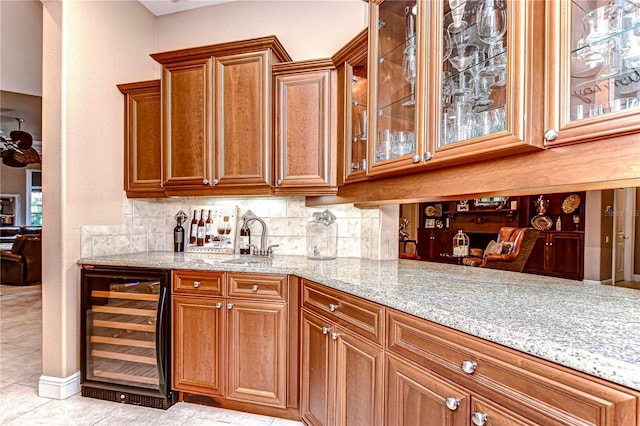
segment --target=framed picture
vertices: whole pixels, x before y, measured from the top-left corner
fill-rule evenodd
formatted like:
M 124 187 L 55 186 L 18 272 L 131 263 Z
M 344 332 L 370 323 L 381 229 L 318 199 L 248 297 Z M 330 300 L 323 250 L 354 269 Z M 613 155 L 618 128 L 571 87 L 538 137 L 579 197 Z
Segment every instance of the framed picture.
M 437 217 L 441 217 L 442 215 L 442 204 L 434 204 L 435 210 L 436 210 L 435 215 Z
M 425 222 L 425 228 L 435 228 L 435 219 L 426 219 Z
M 456 211 L 463 212 L 469 211 L 469 205 L 468 200 L 460 200 L 456 205 Z

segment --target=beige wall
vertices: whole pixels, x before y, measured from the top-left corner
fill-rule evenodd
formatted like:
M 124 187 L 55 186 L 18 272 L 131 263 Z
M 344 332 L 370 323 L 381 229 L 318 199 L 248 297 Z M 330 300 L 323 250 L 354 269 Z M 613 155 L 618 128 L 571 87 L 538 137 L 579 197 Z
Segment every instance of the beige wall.
M 40 170 L 41 168 L 40 164 L 33 164 L 23 168 L 15 168 L 0 164 L 0 194 L 20 194 L 20 217 L 17 221 L 16 225 L 26 225 L 26 188 L 27 174 L 26 170 L 32 169 L 35 170 Z
M 69 394 L 54 394 L 61 388 L 71 389 L 79 367 L 79 271 L 75 262 L 81 255 L 81 226 L 116 226 L 121 224 L 123 216 L 122 189 L 123 162 L 122 147 L 123 124 L 122 97 L 114 85 L 120 83 L 159 78 L 161 68 L 148 56 L 152 52 L 272 34 L 276 34 L 295 59 L 330 55 L 366 26 L 365 3 L 358 0 L 314 2 L 282 1 L 240 2 L 156 18 L 136 1 L 44 1 L 43 30 L 43 173 L 44 209 L 43 240 L 45 256 L 43 266 L 43 370 L 39 392 L 44 396 L 63 398 Z
M 222 42 L 239 40 L 271 35 L 276 35 L 294 61 L 328 57 L 332 55 L 368 25 L 367 16 L 367 3 L 361 0 L 318 1 L 284 0 L 272 1 L 268 0 L 250 1 L 243 0 L 159 17 L 158 51 L 164 51 Z
M 42 26 L 38 24 L 42 21 L 42 3 L 38 0 L 23 0 L 19 1 L 0 1 L 0 26 L 3 35 L 0 39 L 0 90 L 38 96 L 42 95 L 42 38 L 43 34 Z
M 122 96 L 114 86 L 118 83 L 158 77 L 157 68 L 147 53 L 155 47 L 156 20 L 140 3 L 133 1 L 112 2 L 106 1 L 79 2 L 71 1 L 45 1 L 43 20 L 44 33 L 43 62 L 43 252 L 47 253 L 43 260 L 43 377 L 40 382 L 40 395 L 64 398 L 69 394 L 56 394 L 63 383 L 76 376 L 79 366 L 79 271 L 75 262 L 80 256 L 80 227 L 84 224 L 116 224 L 122 217 L 123 128 Z

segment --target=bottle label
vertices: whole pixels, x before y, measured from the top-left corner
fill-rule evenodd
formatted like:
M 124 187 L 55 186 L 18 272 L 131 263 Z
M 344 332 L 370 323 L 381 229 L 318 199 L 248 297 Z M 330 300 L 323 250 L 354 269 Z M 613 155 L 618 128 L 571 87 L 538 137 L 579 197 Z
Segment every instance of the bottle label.
M 197 238 L 200 239 L 204 239 L 206 234 L 205 229 L 206 228 L 202 226 L 198 226 L 197 229 Z
M 207 236 L 211 236 L 215 234 L 214 224 L 212 223 L 206 223 L 205 228 L 205 233 Z
M 192 237 L 196 237 L 197 235 L 197 224 L 192 224 L 191 227 L 190 236 Z
M 249 236 L 240 236 L 239 239 L 239 246 L 242 248 L 248 248 L 249 244 L 250 244 L 249 240 Z

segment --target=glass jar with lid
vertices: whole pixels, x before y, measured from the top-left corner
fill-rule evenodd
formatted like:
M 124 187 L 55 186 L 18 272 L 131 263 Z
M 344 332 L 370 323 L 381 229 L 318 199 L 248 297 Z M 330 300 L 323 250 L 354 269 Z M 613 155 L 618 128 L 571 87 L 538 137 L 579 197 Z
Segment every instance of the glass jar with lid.
M 327 209 L 322 212 L 315 212 L 312 219 L 307 225 L 307 233 L 306 237 L 307 247 L 307 256 L 309 259 L 322 260 L 328 260 L 337 258 L 337 228 L 336 217 Z

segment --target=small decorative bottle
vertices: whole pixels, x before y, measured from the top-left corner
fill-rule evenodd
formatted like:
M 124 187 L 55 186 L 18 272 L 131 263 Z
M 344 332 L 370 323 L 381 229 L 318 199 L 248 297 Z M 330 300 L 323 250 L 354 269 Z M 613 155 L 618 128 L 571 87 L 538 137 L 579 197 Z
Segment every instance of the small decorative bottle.
M 458 230 L 456 234 L 453 239 L 453 257 L 463 257 L 469 255 L 469 248 L 470 242 L 469 238 L 462 230 Z
M 560 231 L 562 226 L 561 223 L 561 219 L 559 215 L 556 221 L 556 230 L 559 231 Z

